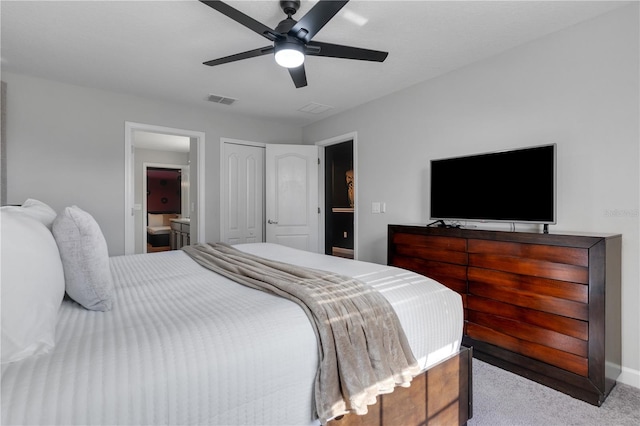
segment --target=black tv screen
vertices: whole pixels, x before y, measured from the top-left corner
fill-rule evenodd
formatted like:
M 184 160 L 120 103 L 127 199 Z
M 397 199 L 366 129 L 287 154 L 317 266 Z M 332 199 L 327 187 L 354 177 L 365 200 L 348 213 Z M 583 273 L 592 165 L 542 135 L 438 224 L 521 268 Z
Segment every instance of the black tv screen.
M 459 157 L 431 160 L 430 207 L 431 220 L 462 220 L 496 222 L 525 222 L 545 224 L 556 224 L 556 190 L 556 144 Z

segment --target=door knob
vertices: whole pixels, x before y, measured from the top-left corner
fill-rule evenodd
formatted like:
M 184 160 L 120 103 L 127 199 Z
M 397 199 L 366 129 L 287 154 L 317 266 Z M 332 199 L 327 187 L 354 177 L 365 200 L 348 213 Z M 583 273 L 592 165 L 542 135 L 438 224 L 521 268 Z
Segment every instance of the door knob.
M 269 224 L 278 224 L 278 223 L 277 221 L 273 221 L 270 219 L 266 222 Z

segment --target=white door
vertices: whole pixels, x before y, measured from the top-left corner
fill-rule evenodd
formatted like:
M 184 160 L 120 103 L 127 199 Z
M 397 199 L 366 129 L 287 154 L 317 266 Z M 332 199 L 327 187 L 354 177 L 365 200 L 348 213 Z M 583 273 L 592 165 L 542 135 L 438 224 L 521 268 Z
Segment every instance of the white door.
M 222 187 L 222 197 L 221 240 L 229 244 L 264 242 L 264 162 L 265 151 L 264 147 L 223 142 Z
M 319 252 L 318 173 L 318 147 L 314 145 L 288 145 L 268 144 L 266 148 L 266 241 L 304 250 L 315 252 Z

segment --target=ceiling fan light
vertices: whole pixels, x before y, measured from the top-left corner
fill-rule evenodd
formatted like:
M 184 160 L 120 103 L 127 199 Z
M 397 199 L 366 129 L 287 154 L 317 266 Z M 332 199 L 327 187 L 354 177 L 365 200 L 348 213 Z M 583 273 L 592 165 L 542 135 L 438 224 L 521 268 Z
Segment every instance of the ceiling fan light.
M 286 43 L 286 45 L 280 47 L 276 47 L 275 54 L 275 59 L 278 64 L 279 65 L 286 68 L 296 68 L 302 65 L 304 62 L 305 57 L 302 51 L 302 47 L 292 43 Z

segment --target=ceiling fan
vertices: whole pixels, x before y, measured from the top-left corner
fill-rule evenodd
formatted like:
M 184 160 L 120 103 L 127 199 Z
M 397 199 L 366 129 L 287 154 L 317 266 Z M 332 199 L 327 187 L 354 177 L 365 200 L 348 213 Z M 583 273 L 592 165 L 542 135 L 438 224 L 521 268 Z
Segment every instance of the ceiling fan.
M 280 6 L 288 18 L 281 21 L 274 30 L 221 1 L 209 1 L 199 0 L 203 3 L 241 24 L 271 41 L 272 45 L 204 62 L 205 65 L 213 66 L 274 53 L 275 59 L 278 64 L 288 69 L 296 88 L 307 86 L 306 72 L 304 66 L 305 55 L 383 62 L 389 53 L 380 51 L 314 41 L 310 41 L 318 32 L 349 1 L 320 0 L 298 22 L 292 18 L 300 6 L 300 0 L 280 0 Z

